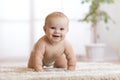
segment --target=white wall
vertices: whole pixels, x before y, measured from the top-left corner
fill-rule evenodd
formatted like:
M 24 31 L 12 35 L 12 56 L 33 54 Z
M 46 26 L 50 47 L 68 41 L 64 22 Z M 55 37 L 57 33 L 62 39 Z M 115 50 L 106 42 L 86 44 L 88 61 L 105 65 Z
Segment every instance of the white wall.
M 107 53 L 106 53 L 108 57 L 109 55 L 109 58 L 111 54 L 111 58 L 119 57 L 117 56 L 120 55 L 120 4 L 119 6 L 120 0 L 115 0 L 115 3 L 113 4 L 108 5 L 106 4 L 101 7 L 101 9 L 103 9 L 108 12 L 108 13 L 115 22 L 115 24 L 110 21 L 108 24 L 104 24 L 103 22 L 99 23 L 99 25 L 97 31 L 100 38 L 98 38 L 98 42 L 102 42 L 106 44 L 107 46 Z M 106 27 L 110 29 L 108 30 L 106 30 Z
M 19 22 L 15 24 L 13 23 L 5 23 L 7 24 L 3 23 L 4 24 L 0 25 L 0 53 L 1 57 L 0 55 L 0 60 L 14 59 L 18 59 L 22 57 L 25 58 L 28 56 L 30 45 L 30 39 L 29 41 L 30 37 L 30 28 L 28 23 L 19 23 Z
M 22 57 L 25 58 L 28 56 L 30 45 L 30 23 L 29 18 L 30 20 L 30 16 L 29 11 L 30 13 L 29 4 L 30 6 L 29 1 L 30 0 L 0 0 L 0 56 L 1 54 L 0 59 L 0 61 L 4 60 L 8 60 L 9 58 L 9 60 L 13 59 L 14 60 Z
M 76 21 L 71 21 L 70 24 L 69 32 L 68 33 L 67 38 L 72 44 L 76 54 L 79 55 L 86 55 L 85 46 L 87 44 L 91 43 L 91 35 L 90 28 L 90 24 L 78 22 Z

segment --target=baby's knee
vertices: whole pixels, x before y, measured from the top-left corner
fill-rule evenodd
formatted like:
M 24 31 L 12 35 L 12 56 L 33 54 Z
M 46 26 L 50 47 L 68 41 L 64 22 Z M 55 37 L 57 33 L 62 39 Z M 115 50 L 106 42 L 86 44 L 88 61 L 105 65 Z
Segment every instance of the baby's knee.
M 67 61 L 65 57 L 64 57 L 57 59 L 54 64 L 54 67 L 59 68 L 67 68 Z
M 67 68 L 67 64 L 65 63 L 63 63 L 55 62 L 54 65 L 55 68 Z

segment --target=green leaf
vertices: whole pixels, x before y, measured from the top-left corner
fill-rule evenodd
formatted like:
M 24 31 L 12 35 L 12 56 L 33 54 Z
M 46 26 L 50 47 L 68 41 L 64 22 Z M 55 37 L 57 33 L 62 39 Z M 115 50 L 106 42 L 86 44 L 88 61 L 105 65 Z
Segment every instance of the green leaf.
M 98 23 L 100 21 L 104 21 L 106 24 L 110 18 L 112 20 L 110 17 L 105 11 L 99 10 L 100 4 L 101 3 L 109 3 L 107 4 L 112 3 L 115 1 L 113 0 L 81 0 L 84 1 L 84 3 L 92 2 L 91 3 L 91 4 L 89 8 L 90 8 L 88 14 L 87 12 L 86 16 L 81 20 L 78 21 L 83 21 L 90 22 L 94 24 Z

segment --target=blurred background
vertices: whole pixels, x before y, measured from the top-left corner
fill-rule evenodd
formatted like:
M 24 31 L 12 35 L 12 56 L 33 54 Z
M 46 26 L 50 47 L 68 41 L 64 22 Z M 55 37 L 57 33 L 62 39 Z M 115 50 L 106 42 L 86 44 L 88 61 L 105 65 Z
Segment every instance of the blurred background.
M 82 18 L 89 10 L 90 3 L 85 4 L 81 4 L 81 0 L 0 0 L 0 61 L 15 60 L 15 61 L 20 60 L 28 60 L 30 53 L 31 50 L 34 44 L 40 37 L 44 35 L 43 26 L 45 17 L 50 13 L 54 11 L 61 11 L 67 15 L 70 20 L 70 29 L 67 35 L 67 39 L 72 43 L 75 53 L 79 56 L 85 57 L 87 56 L 86 49 L 86 45 L 92 43 L 91 38 L 91 33 L 90 29 L 91 25 L 90 23 L 82 22 L 77 21 Z M 101 8 L 108 12 L 115 22 L 115 24 L 114 24 L 111 22 L 107 23 L 109 24 L 99 23 L 99 24 L 97 28 L 97 34 L 99 35 L 97 39 L 98 44 L 99 43 L 103 43 L 107 46 L 105 46 L 104 60 L 115 60 L 119 59 L 120 51 L 120 14 L 120 4 L 119 6 L 120 0 L 115 0 L 115 3 L 108 6 L 109 5 L 102 5 L 102 7 Z M 99 55 L 96 55 L 97 59 L 99 57 L 101 53 L 97 54 Z M 106 30 L 105 27 L 109 27 L 109 30 Z

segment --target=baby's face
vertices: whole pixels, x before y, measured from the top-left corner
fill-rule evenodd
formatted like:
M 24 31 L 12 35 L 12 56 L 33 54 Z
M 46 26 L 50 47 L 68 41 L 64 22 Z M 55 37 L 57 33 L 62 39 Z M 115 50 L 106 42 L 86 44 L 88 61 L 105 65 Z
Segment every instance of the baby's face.
M 50 19 L 52 21 L 49 21 L 49 24 L 45 26 L 45 31 L 46 35 L 51 42 L 59 42 L 63 40 L 64 40 L 65 36 L 68 31 L 68 20 L 64 18 L 54 18 Z

